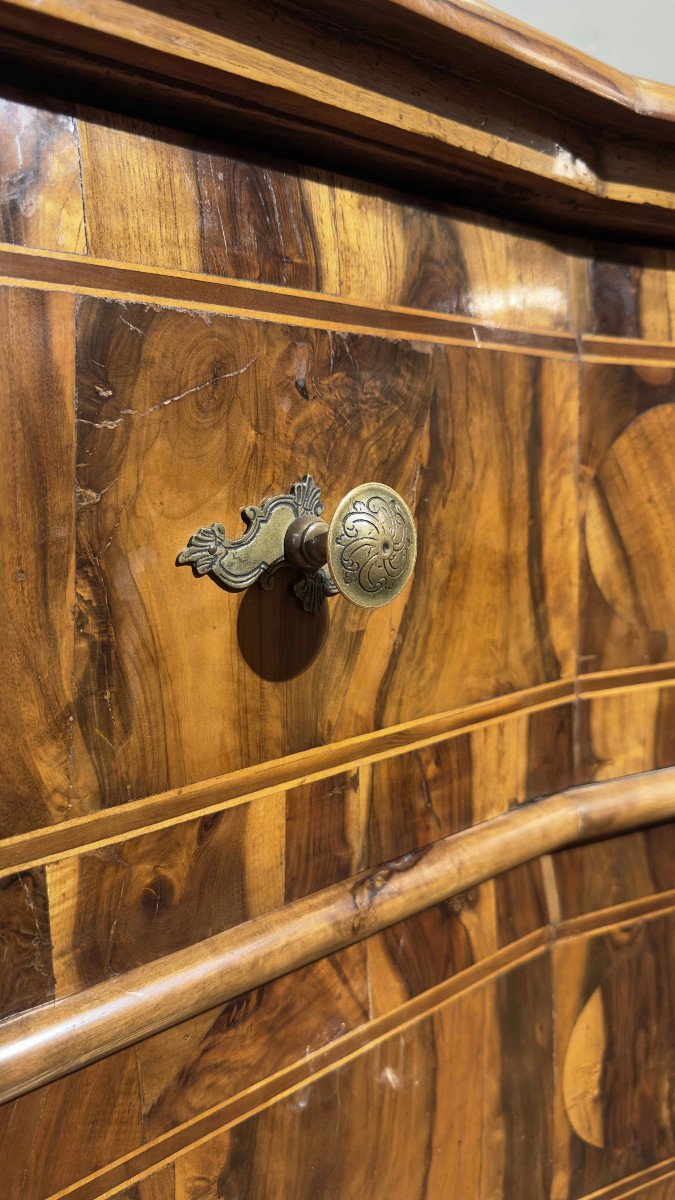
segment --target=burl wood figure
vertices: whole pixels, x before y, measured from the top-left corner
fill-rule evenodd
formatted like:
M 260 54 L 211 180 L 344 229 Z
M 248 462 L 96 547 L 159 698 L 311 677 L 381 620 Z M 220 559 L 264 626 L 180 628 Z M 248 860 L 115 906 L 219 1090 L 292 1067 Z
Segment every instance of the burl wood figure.
M 2 0 L 0 25 L 0 1200 L 675 1200 L 675 90 L 621 75 L 473 0 L 227 0 Z

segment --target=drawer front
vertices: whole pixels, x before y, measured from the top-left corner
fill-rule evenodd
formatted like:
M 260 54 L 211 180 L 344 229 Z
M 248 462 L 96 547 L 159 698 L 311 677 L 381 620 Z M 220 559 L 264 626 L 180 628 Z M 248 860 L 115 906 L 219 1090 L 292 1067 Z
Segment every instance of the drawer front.
M 578 406 L 574 363 L 250 321 L 84 299 L 78 310 L 77 379 L 77 716 L 80 741 L 74 766 L 75 787 L 87 805 L 116 804 L 314 747 L 572 676 L 576 635 L 577 526 L 575 480 Z M 369 614 L 335 597 L 318 616 L 300 611 L 287 576 L 278 576 L 270 592 L 256 587 L 234 596 L 176 566 L 176 556 L 196 527 L 220 520 L 233 538 L 243 532 L 239 510 L 287 487 L 309 471 L 319 481 L 328 514 L 350 488 L 367 479 L 381 480 L 398 490 L 412 507 L 418 527 L 419 555 L 412 585 L 390 606 Z

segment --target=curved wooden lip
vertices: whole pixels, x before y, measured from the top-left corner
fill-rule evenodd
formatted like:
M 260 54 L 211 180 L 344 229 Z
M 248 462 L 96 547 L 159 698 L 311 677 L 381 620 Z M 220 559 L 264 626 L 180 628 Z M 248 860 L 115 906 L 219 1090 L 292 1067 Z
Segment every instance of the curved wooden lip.
M 675 767 L 649 774 L 575 788 L 526 805 L 415 851 L 182 950 L 67 997 L 9 1019 L 0 1026 L 0 1104 L 338 950 L 355 943 L 449 897 L 534 858 L 582 840 L 611 835 L 667 820 L 675 815 Z
M 7 79 L 22 89 L 31 78 L 43 91 L 171 125 L 170 112 L 179 112 L 179 127 L 222 137 L 223 123 L 238 142 L 332 169 L 445 199 L 547 229 L 637 235 L 672 246 L 675 208 L 675 168 L 670 150 L 675 140 L 675 88 L 638 79 L 600 63 L 476 0 L 298 0 L 278 4 L 274 23 L 263 19 L 264 0 L 230 0 L 226 20 L 216 7 L 193 0 L 39 0 L 0 0 L 0 30 Z
M 613 103 L 624 117 L 626 111 L 655 122 L 675 122 L 675 87 L 628 74 L 599 60 L 480 0 L 373 0 L 370 5 L 361 7 L 360 12 L 369 7 L 371 22 L 376 11 L 381 22 L 388 20 L 403 38 L 404 29 L 410 34 L 414 24 L 432 26 L 438 54 L 448 51 L 442 32 L 481 46 L 490 58 L 496 54 L 508 65 L 515 83 L 519 68 L 546 76 L 572 90 L 586 94 L 587 102 L 599 99 Z M 354 0 L 325 0 L 325 11 L 340 11 L 344 16 Z

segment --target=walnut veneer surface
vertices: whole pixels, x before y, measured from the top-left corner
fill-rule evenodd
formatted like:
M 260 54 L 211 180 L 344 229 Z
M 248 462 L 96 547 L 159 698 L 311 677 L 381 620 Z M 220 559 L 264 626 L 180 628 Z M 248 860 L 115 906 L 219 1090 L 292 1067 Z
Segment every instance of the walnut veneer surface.
M 508 812 L 588 783 L 638 776 L 675 765 L 675 233 L 674 104 L 667 90 L 617 76 L 478 4 L 380 0 L 365 14 L 348 0 L 327 4 L 186 5 L 10 0 L 0 5 L 5 75 L 0 103 L 0 1006 L 3 1036 L 21 1014 L 87 990 L 259 917 L 279 921 L 286 907 Z M 668 1200 L 675 1195 L 675 832 L 666 822 L 539 856 L 314 961 L 0 1106 L 0 1191 L 11 1200 L 345 1200 L 360 1197 L 490 1200 Z M 418 523 L 419 558 L 412 583 L 392 605 L 370 614 L 333 599 L 319 618 L 301 612 L 282 573 L 271 590 L 231 595 L 175 563 L 195 528 L 218 519 L 234 535 L 241 510 L 310 471 L 321 485 L 328 512 L 352 486 L 373 477 L 401 491 Z

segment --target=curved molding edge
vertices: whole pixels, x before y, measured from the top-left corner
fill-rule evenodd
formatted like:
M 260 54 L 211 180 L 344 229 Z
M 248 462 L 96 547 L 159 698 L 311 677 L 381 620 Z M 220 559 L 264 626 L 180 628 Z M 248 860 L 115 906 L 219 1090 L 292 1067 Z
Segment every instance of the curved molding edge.
M 158 0 L 142 6 L 121 0 L 0 0 L 4 71 L 21 89 L 27 77 L 53 92 L 105 107 L 111 104 L 162 121 L 169 109 L 198 123 L 201 131 L 222 130 L 223 119 L 244 141 L 266 139 L 283 153 L 306 155 L 351 173 L 365 169 L 402 187 L 450 189 L 455 203 L 475 203 L 517 219 L 562 228 L 645 235 L 671 245 L 675 184 L 670 152 L 675 135 L 675 89 L 624 75 L 476 0 L 327 0 L 277 5 L 276 20 L 268 22 L 263 0 L 229 0 L 226 18 L 197 0 L 183 0 L 180 16 L 167 14 Z M 372 44 L 389 88 L 372 86 Z
M 675 817 L 675 767 L 652 773 L 575 788 L 526 805 L 444 839 L 177 952 L 75 994 L 6 1020 L 0 1026 L 0 1104 L 8 1101 L 289 972 L 365 938 L 455 894 L 535 858 L 580 841 L 622 833 Z

